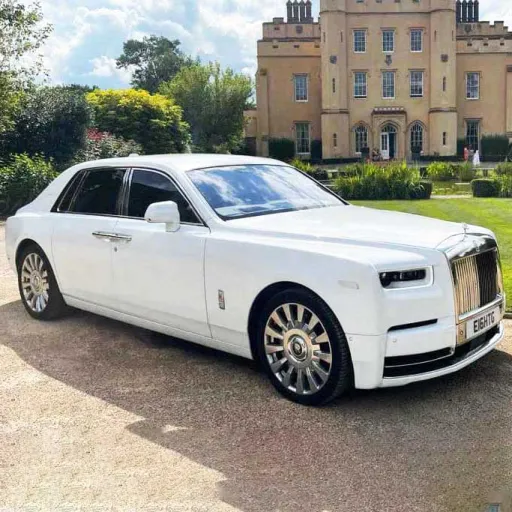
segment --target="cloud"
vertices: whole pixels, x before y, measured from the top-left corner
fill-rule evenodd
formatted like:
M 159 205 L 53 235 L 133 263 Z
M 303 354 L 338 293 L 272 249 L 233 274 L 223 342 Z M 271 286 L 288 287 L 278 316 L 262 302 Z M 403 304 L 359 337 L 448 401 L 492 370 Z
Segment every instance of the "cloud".
M 131 69 L 118 69 L 116 65 L 116 59 L 105 56 L 100 56 L 89 60 L 93 67 L 93 70 L 88 74 L 97 77 L 112 78 L 116 78 L 125 85 L 129 85 L 131 78 Z

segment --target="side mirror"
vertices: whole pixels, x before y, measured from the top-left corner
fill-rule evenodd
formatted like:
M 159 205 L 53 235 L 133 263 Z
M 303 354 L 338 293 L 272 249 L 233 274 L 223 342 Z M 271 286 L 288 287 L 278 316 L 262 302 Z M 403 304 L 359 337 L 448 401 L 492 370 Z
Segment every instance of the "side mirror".
M 180 228 L 180 216 L 178 207 L 176 203 L 172 201 L 165 201 L 167 202 L 154 203 L 149 206 L 145 214 L 145 220 L 149 223 L 166 223 L 166 232 L 177 232 Z

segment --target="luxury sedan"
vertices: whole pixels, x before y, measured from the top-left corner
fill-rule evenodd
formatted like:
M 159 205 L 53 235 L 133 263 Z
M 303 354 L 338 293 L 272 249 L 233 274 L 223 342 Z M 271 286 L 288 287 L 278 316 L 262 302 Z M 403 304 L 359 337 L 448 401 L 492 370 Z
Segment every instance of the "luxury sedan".
M 271 159 L 216 155 L 167 155 L 114 159 L 80 164 L 64 172 L 36 199 L 7 221 L 7 257 L 18 276 L 21 299 L 28 313 L 37 320 L 53 320 L 67 313 L 70 308 L 82 309 L 261 362 L 273 385 L 287 398 L 309 406 L 326 403 L 352 387 L 364 389 L 403 385 L 458 371 L 491 351 L 503 337 L 504 298 L 498 247 L 494 235 L 487 229 L 398 213 L 379 211 L 350 205 L 322 185 L 289 165 Z

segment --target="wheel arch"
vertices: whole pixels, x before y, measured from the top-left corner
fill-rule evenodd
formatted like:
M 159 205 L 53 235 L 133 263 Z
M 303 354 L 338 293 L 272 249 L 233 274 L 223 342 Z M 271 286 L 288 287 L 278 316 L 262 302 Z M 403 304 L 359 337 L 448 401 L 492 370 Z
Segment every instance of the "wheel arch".
M 18 245 L 16 249 L 15 256 L 15 260 L 16 268 L 19 269 L 21 255 L 26 248 L 32 245 L 34 245 L 40 249 L 46 256 L 47 257 L 46 253 L 42 247 L 35 241 L 34 240 L 29 238 L 24 238 Z
M 285 290 L 303 290 L 316 296 L 324 302 L 332 310 L 326 301 L 313 290 L 305 286 L 295 282 L 287 281 L 281 281 L 269 285 L 259 292 L 252 304 L 250 309 L 247 328 L 250 344 L 251 354 L 254 360 L 258 362 L 258 354 L 256 344 L 257 343 L 256 334 L 259 316 L 266 303 L 270 300 L 271 297 Z

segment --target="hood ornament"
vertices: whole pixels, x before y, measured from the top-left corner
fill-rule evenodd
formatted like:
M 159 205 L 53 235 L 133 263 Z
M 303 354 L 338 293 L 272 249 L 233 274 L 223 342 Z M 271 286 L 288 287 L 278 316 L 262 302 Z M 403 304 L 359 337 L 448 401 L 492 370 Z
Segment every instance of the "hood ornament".
M 464 223 L 462 225 L 464 232 L 465 237 L 469 232 L 469 228 L 470 229 L 468 224 Z

